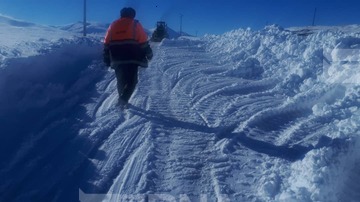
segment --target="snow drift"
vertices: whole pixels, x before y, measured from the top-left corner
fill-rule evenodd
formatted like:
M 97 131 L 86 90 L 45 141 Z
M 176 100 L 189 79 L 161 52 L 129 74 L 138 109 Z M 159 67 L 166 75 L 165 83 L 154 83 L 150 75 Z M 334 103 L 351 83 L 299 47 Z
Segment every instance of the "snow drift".
M 273 78 L 279 82 L 277 86 L 278 90 L 287 96 L 286 101 L 279 106 L 254 115 L 246 124 L 240 124 L 238 131 L 247 131 L 255 126 L 261 129 L 269 122 L 275 125 L 269 126 L 279 129 L 271 141 L 278 145 L 310 145 L 315 148 L 307 153 L 304 158 L 289 165 L 282 163 L 276 166 L 277 168 L 271 171 L 267 171 L 268 177 L 263 177 L 259 186 L 263 194 L 262 199 L 269 201 L 324 201 L 353 200 L 358 197 L 359 186 L 353 184 L 360 174 L 354 169 L 359 163 L 359 155 L 355 154 L 358 149 L 359 125 L 359 70 L 358 49 L 360 43 L 356 29 L 343 31 L 338 28 L 327 30 L 320 29 L 307 36 L 300 35 L 273 26 L 258 32 L 247 30 L 236 30 L 217 37 L 208 35 L 207 39 L 211 41 L 209 49 L 221 56 L 221 63 L 232 63 L 234 68 L 229 70 L 229 74 L 247 78 L 255 72 L 259 77 L 259 65 L 262 67 L 260 78 Z M 283 110 L 289 111 L 293 113 L 280 122 L 274 122 L 270 119 L 266 120 L 268 116 L 279 119 Z M 300 110 L 306 114 L 299 114 Z M 255 62 L 245 62 L 250 60 Z M 261 120 L 261 125 L 257 122 Z

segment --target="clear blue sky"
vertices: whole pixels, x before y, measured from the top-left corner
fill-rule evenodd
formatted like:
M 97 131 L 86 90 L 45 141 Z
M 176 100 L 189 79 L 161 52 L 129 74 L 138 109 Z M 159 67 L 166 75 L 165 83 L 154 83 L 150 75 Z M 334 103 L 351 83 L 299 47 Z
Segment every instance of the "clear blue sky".
M 124 6 L 131 6 L 135 8 L 137 12 L 136 18 L 140 20 L 145 28 L 153 28 L 157 20 L 163 20 L 167 22 L 170 27 L 177 31 L 180 29 L 180 14 L 183 14 L 183 31 L 193 34 L 202 35 L 206 33 L 215 34 L 220 34 L 233 29 L 250 27 L 255 30 L 263 28 L 267 24 L 278 24 L 283 27 L 311 25 L 315 7 L 318 9 L 316 21 L 316 25 L 333 25 L 360 24 L 360 0 L 87 0 L 88 4 L 88 21 L 106 22 L 109 23 L 118 18 L 120 9 Z M 0 13 L 35 23 L 51 25 L 61 25 L 81 21 L 82 17 L 83 0 L 0 0 Z

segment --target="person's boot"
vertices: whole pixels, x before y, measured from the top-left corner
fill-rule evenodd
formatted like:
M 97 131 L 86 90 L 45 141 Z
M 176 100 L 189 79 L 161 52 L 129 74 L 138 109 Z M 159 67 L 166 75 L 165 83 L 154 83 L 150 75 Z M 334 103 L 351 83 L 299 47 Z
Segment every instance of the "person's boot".
M 128 109 L 128 105 L 129 105 L 127 101 L 122 99 L 123 98 L 119 97 L 118 102 L 118 106 L 122 109 Z

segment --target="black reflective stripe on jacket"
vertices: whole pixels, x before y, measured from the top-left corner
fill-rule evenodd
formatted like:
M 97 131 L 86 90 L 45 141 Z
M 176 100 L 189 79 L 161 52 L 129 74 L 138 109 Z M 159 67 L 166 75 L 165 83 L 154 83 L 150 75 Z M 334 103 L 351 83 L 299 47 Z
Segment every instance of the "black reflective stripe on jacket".
M 142 44 L 139 44 L 137 41 L 133 40 L 125 40 L 123 41 L 113 41 L 108 44 L 107 47 L 109 51 L 111 61 L 111 65 L 112 67 L 123 64 L 136 64 L 140 66 L 147 66 L 146 53 L 146 49 L 142 48 Z

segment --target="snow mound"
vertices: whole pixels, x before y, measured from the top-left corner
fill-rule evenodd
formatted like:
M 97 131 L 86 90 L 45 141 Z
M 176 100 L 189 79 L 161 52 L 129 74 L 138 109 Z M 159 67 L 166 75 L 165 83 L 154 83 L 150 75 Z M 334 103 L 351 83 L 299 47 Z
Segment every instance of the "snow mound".
M 282 164 L 274 166 L 274 170 L 265 172 L 259 186 L 261 191 L 259 197 L 267 201 L 332 201 L 345 200 L 349 201 L 360 198 L 358 194 L 360 189 L 356 184 L 359 178 L 359 172 L 355 169 L 359 164 L 360 156 L 358 152 L 359 148 L 359 94 L 360 62 L 359 54 L 360 42 L 358 36 L 359 26 L 337 27 L 286 30 L 277 26 L 270 26 L 260 31 L 254 31 L 241 29 L 232 31 L 220 36 L 207 35 L 205 39 L 211 41 L 208 45 L 208 50 L 220 56 L 219 64 L 231 64 L 234 68 L 229 71 L 229 75 L 247 79 L 272 78 L 278 81 L 277 88 L 287 96 L 287 100 L 279 109 L 270 109 L 257 114 L 250 120 L 240 125 L 236 130 L 240 132 L 266 130 L 271 131 L 286 123 L 294 122 L 293 126 L 283 130 L 277 140 L 280 145 L 293 145 L 302 144 L 310 147 L 304 158 L 288 165 Z M 287 106 L 293 115 L 288 114 L 286 119 L 281 119 L 276 111 Z M 301 118 L 301 113 L 292 118 L 290 118 L 301 111 L 305 112 L 306 118 Z M 311 127 L 318 128 L 317 131 L 308 131 Z M 266 120 L 275 124 L 267 126 Z M 327 127 L 319 127 L 325 123 Z M 296 112 L 297 107 L 300 111 Z
M 37 25 L 36 24 L 24 21 L 12 18 L 12 17 L 0 14 L 0 24 L 4 25 L 8 25 L 16 27 L 24 27 L 39 26 Z

